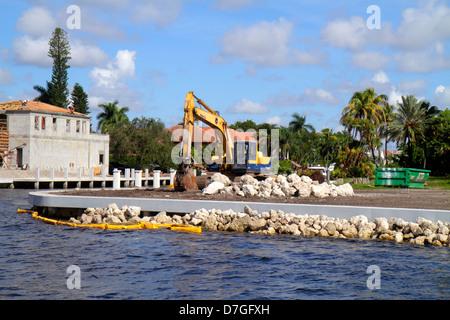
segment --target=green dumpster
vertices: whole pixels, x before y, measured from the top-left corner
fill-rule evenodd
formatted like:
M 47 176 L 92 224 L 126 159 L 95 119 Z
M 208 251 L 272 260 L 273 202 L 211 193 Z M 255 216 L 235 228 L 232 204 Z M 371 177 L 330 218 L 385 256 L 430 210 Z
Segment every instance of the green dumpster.
M 377 168 L 375 172 L 375 186 L 396 186 L 414 188 L 424 188 L 424 183 L 427 181 L 431 171 L 430 170 L 407 168 Z

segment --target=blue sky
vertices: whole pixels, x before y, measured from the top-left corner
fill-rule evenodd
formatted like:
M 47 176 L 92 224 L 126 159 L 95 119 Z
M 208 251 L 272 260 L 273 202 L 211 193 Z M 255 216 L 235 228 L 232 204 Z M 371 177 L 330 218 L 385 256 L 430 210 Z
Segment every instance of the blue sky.
M 371 1 L 231 0 L 160 0 L 138 1 L 132 0 L 12 1 L 0 0 L 2 32 L 0 36 L 0 101 L 36 98 L 33 85 L 44 85 L 51 76 L 51 60 L 47 56 L 49 36 L 56 25 L 67 30 L 72 50 L 69 73 L 69 86 L 80 83 L 89 96 L 94 126 L 99 103 L 115 101 L 130 108 L 129 118 L 140 116 L 159 118 L 169 127 L 181 121 L 186 92 L 192 91 L 215 110 L 219 110 L 228 123 L 250 119 L 257 123 L 268 122 L 287 126 L 294 111 L 304 116 L 318 131 L 326 127 L 340 131 L 339 119 L 342 109 L 353 93 L 371 87 L 379 94 L 387 94 L 393 104 L 403 95 L 413 94 L 432 103 L 442 109 L 450 105 L 450 9 L 448 1 Z M 370 4 L 380 8 L 380 29 L 369 29 L 367 21 L 374 12 L 366 12 Z M 69 29 L 73 17 L 79 17 L 80 29 Z M 79 7 L 79 16 L 74 16 L 74 11 L 66 12 L 71 4 Z

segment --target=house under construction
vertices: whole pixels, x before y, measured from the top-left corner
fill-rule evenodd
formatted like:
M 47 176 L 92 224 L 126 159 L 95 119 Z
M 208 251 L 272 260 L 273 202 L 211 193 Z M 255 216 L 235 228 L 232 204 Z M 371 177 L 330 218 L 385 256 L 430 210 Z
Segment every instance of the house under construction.
M 25 169 L 46 168 L 53 168 L 61 170 L 65 167 L 74 172 L 77 168 L 100 168 L 104 166 L 107 170 L 109 163 L 109 135 L 94 134 L 90 132 L 90 116 L 40 102 L 24 100 L 17 100 L 8 102 L 0 103 L 0 165 L 4 168 L 14 169 L 19 168 Z

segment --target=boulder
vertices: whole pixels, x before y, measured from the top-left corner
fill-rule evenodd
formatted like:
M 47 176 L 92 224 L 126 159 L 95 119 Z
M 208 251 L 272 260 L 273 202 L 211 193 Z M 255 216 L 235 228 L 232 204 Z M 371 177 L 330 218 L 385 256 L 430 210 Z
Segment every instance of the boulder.
M 352 186 L 348 183 L 341 185 L 336 187 L 336 191 L 339 196 L 353 196 L 354 194 Z
M 120 210 L 117 204 L 115 203 L 111 203 L 113 204 L 109 204 L 107 209 L 118 210 Z
M 346 237 L 349 238 L 356 237 L 358 234 L 358 232 L 355 226 L 354 225 L 347 222 L 343 224 L 343 228 L 341 233 Z
M 89 215 L 84 213 L 83 215 L 82 213 L 81 219 L 81 223 L 84 224 L 90 224 L 92 222 L 93 216 Z
M 85 213 L 89 215 L 90 213 L 90 215 L 94 215 L 95 213 L 95 208 L 86 208 L 84 212 Z
M 119 224 L 123 222 L 117 217 L 113 215 L 110 215 L 103 219 L 103 222 L 109 224 Z
M 230 186 L 232 184 L 231 180 L 227 176 L 220 173 L 216 173 L 212 175 L 211 180 L 213 182 L 220 182 L 224 184 L 224 186 Z
M 379 238 L 379 239 L 384 240 L 394 240 L 394 235 L 390 233 L 384 233 L 380 235 Z
M 416 220 L 416 222 L 422 229 L 423 230 L 428 228 L 432 223 L 433 222 L 422 217 L 418 217 Z
M 233 220 L 228 228 L 229 231 L 242 232 L 246 232 L 249 227 L 249 226 L 251 219 L 248 215 L 246 215 L 244 216 Z
M 389 224 L 387 219 L 383 217 L 378 217 L 380 218 L 375 218 L 374 221 L 376 225 L 376 231 L 379 233 L 383 233 L 388 230 L 389 230 Z
M 330 236 L 334 235 L 336 231 L 336 227 L 335 223 L 331 222 L 329 222 L 325 225 L 324 230 L 326 230 Z
M 127 221 L 130 223 L 136 223 L 136 224 L 140 222 L 141 222 L 141 218 L 140 217 L 136 215 L 137 216 L 134 216 L 130 219 Z
M 316 197 L 319 198 L 324 198 L 329 196 L 330 192 L 329 188 L 327 185 L 323 184 L 319 185 L 311 185 L 311 194 Z
M 128 206 L 125 211 L 125 215 L 129 217 L 139 216 L 141 212 L 141 207 L 135 206 Z
M 423 229 L 416 223 L 411 223 L 410 226 L 411 231 L 415 237 L 418 237 L 423 235 Z
M 217 220 L 215 216 L 211 215 L 207 217 L 203 224 L 203 226 L 206 230 L 210 230 L 214 231 L 217 230 Z
M 257 218 L 255 219 L 251 219 L 248 224 L 250 230 L 253 231 L 258 231 L 262 229 L 266 226 L 267 222 L 266 219 L 261 218 Z
M 418 236 L 420 237 L 416 237 L 414 240 L 414 243 L 419 245 L 423 245 L 425 244 L 426 236 Z
M 286 196 L 284 192 L 278 187 L 277 187 L 273 189 L 272 188 L 272 192 L 271 195 L 273 196 L 280 197 L 284 197 Z
M 252 197 L 258 194 L 258 192 L 255 188 L 254 185 L 244 184 L 242 187 L 242 192 L 244 192 L 244 195 L 250 197 Z
M 215 194 L 217 193 L 225 187 L 225 186 L 222 182 L 214 181 L 204 188 L 202 192 L 204 194 Z
M 361 227 L 358 232 L 358 237 L 364 239 L 369 238 L 372 236 L 374 229 L 373 225 L 372 225 L 368 223 Z
M 288 175 L 286 180 L 288 181 L 286 182 L 292 183 L 296 183 L 301 182 L 301 178 L 295 173 L 291 173 L 293 174 Z
M 159 212 L 154 218 L 155 222 L 161 224 L 170 224 L 172 223 L 172 219 L 169 217 L 165 211 L 161 211 L 163 212 Z
M 203 221 L 202 219 L 197 218 L 193 217 L 192 219 L 191 217 L 190 224 L 196 226 L 200 225 Z
M 247 174 L 240 177 L 239 180 L 242 184 L 245 184 L 258 185 L 258 180 L 257 180 L 252 176 Z
M 396 232 L 395 236 L 394 237 L 394 241 L 398 243 L 402 242 L 403 240 L 403 233 L 401 232 Z
M 81 221 L 76 219 L 77 218 L 71 217 L 68 222 L 70 223 L 81 224 Z
M 302 176 L 301 177 L 301 181 L 309 185 L 312 184 L 313 180 L 309 177 L 304 175 Z
M 92 218 L 92 219 L 91 223 L 96 224 L 101 224 L 102 222 L 102 216 L 99 214 L 94 214 Z

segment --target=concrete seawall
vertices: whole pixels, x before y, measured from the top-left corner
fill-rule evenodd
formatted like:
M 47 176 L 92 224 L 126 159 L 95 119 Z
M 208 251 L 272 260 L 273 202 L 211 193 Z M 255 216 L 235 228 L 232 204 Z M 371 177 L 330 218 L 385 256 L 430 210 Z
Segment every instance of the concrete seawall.
M 161 199 L 147 198 L 119 198 L 88 196 L 76 196 L 59 194 L 55 191 L 36 191 L 29 194 L 29 202 L 36 209 L 43 209 L 56 214 L 58 210 L 69 212 L 81 212 L 88 207 L 99 208 L 107 207 L 111 203 L 116 203 L 119 207 L 127 205 L 139 206 L 143 212 L 156 213 L 164 211 L 170 214 L 182 214 L 189 213 L 202 208 L 208 210 L 215 209 L 226 210 L 230 209 L 236 212 L 243 212 L 246 205 L 259 212 L 268 211 L 272 209 L 277 210 L 281 210 L 287 213 L 293 213 L 297 215 L 325 215 L 336 218 L 343 219 L 349 219 L 353 216 L 364 215 L 370 220 L 380 217 L 386 218 L 397 217 L 401 218 L 406 221 L 414 221 L 419 217 L 434 221 L 450 222 L 450 210 L 444 210 L 393 208 L 367 207 L 353 206 L 341 206 L 319 205 L 251 202 L 241 201 L 182 200 L 165 198 Z

